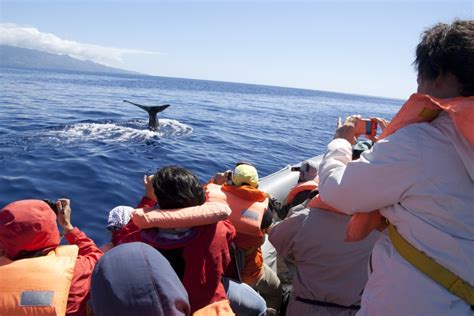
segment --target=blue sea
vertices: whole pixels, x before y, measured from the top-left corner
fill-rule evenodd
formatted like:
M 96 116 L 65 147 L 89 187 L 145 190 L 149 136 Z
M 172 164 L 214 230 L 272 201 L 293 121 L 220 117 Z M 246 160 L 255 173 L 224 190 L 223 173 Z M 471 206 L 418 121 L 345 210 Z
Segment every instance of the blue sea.
M 261 177 L 272 173 L 285 166 L 322 153 L 334 134 L 337 117 L 358 113 L 365 117 L 375 116 L 391 119 L 404 101 L 391 99 L 318 91 L 211 81 L 132 75 L 117 75 L 0 68 L 0 208 L 15 200 L 32 198 L 45 199 L 70 198 L 72 205 L 72 223 L 101 245 L 109 239 L 105 227 L 108 211 L 116 205 L 135 205 L 140 199 L 143 192 L 143 175 L 152 173 L 162 166 L 174 164 L 183 166 L 195 172 L 204 183 L 217 172 L 231 168 L 235 162 L 242 160 L 251 161 L 257 166 Z M 124 99 L 147 105 L 172 104 L 160 114 L 160 128 L 153 133 L 147 129 L 148 116 L 146 112 L 127 103 L 122 103 Z

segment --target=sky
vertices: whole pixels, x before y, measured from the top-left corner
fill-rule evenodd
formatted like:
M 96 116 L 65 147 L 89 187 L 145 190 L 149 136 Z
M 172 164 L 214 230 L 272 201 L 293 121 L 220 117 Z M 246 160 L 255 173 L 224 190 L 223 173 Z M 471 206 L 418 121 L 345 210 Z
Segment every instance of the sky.
M 474 0 L 464 1 L 453 0 L 439 1 L 270 1 L 200 1 L 102 0 L 88 1 L 64 0 L 60 1 L 44 0 L 25 1 L 0 0 L 0 43 L 64 54 L 84 60 L 90 60 L 114 67 L 160 76 L 260 84 L 405 99 L 416 90 L 416 73 L 412 64 L 416 46 L 424 29 L 438 22 L 451 22 L 454 18 L 473 19 Z

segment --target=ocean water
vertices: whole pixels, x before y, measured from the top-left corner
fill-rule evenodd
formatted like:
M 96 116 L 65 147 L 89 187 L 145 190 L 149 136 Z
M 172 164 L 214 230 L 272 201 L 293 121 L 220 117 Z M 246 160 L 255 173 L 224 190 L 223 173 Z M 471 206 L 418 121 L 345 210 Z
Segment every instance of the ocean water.
M 72 202 L 72 223 L 84 231 L 100 245 L 109 239 L 105 227 L 108 211 L 116 205 L 135 205 L 140 199 L 143 192 L 143 175 L 152 173 L 162 166 L 176 164 L 193 170 L 204 183 L 217 172 L 229 169 L 239 160 L 252 161 L 257 167 L 261 177 L 272 173 L 288 165 L 322 153 L 334 134 L 337 117 L 358 113 L 365 117 L 375 116 L 391 119 L 404 101 L 389 99 L 317 91 L 210 81 L 131 75 L 115 75 L 0 68 L 0 207 L 19 199 L 35 198 L 44 199 L 70 198 Z M 147 129 L 148 115 L 143 110 L 123 102 L 123 98 L 146 105 L 172 104 L 160 114 L 160 128 L 153 133 Z

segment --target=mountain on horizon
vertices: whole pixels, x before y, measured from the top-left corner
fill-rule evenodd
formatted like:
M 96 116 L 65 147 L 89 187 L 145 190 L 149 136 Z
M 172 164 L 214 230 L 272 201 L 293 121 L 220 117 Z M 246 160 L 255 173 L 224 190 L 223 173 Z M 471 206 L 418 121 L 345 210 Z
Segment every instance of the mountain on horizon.
M 5 45 L 0 45 L 0 67 L 26 68 L 41 69 L 66 70 L 103 73 L 126 74 L 140 74 L 140 73 L 106 66 L 101 64 L 90 61 L 82 61 L 69 56 L 50 53 L 34 49 L 30 49 Z

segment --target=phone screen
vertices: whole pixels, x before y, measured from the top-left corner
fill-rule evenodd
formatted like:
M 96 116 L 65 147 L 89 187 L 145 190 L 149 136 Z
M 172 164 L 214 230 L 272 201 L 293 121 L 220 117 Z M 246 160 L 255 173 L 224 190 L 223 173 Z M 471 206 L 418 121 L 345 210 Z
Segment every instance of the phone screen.
M 371 135 L 372 133 L 372 123 L 369 119 L 369 121 L 365 121 L 365 134 L 367 135 Z

